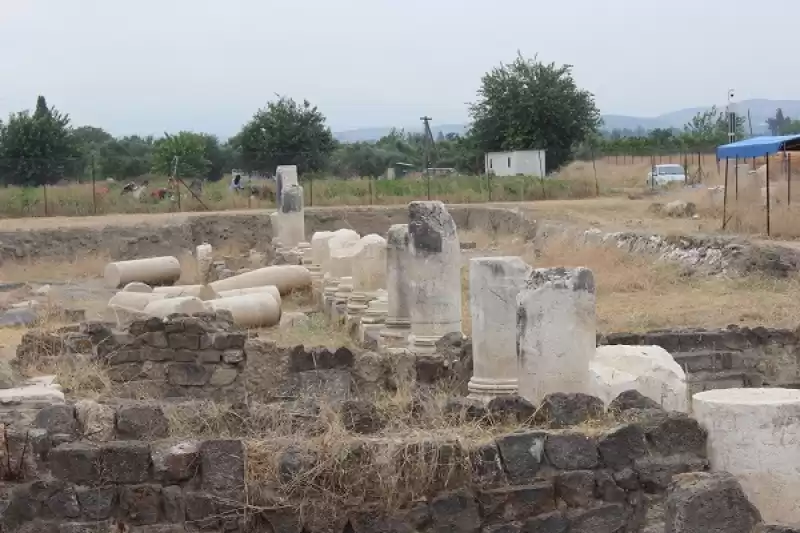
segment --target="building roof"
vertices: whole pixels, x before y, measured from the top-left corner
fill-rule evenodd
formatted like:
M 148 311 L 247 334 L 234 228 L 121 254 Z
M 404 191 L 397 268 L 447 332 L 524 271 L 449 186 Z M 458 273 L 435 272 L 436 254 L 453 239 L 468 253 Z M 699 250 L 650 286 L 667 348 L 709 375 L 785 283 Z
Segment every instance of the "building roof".
M 723 145 L 717 147 L 717 159 L 747 158 L 757 157 L 774 154 L 780 151 L 800 151 L 800 135 L 788 135 L 784 136 L 763 136 L 746 139 L 732 143 Z

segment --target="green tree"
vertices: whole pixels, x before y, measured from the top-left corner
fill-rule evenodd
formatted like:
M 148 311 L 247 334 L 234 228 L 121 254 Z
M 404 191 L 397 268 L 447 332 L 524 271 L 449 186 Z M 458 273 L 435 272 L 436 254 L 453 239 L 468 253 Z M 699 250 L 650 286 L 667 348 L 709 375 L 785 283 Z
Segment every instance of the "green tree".
M 48 107 L 44 97 L 39 95 L 35 111 L 32 115 L 27 111 L 11 114 L 7 123 L 0 128 L 0 183 L 34 186 L 54 183 L 65 177 L 68 169 L 78 154 L 71 133 L 69 115 L 59 113 L 54 107 Z
M 154 142 L 153 163 L 153 172 L 160 174 L 174 175 L 176 169 L 178 177 L 187 178 L 206 178 L 211 167 L 211 163 L 206 155 L 207 141 L 207 136 L 187 131 L 182 131 L 174 135 L 165 133 L 164 137 Z M 177 169 L 174 165 L 177 157 Z
M 278 165 L 297 165 L 299 172 L 318 171 L 325 167 L 330 155 L 336 147 L 336 143 L 330 130 L 325 123 L 325 116 L 315 107 L 305 100 L 301 105 L 289 98 L 281 97 L 276 101 L 268 103 L 266 108 L 258 111 L 235 138 L 235 142 L 240 151 L 242 163 L 246 170 L 265 173 L 274 171 Z
M 482 78 L 478 101 L 469 107 L 472 120 L 470 135 L 474 136 L 478 148 L 484 151 L 500 150 L 547 149 L 547 171 L 553 170 L 568 162 L 577 146 L 595 132 L 600 122 L 600 116 L 591 93 L 579 88 L 572 76 L 570 65 L 558 66 L 554 63 L 545 64 L 535 59 L 525 59 L 520 54 L 513 63 L 495 68 Z
M 112 177 L 116 179 L 126 179 L 138 177 L 149 173 L 152 167 L 154 141 L 152 137 L 129 136 L 118 139 L 114 139 L 100 146 L 98 159 L 96 163 L 96 176 L 101 177 Z

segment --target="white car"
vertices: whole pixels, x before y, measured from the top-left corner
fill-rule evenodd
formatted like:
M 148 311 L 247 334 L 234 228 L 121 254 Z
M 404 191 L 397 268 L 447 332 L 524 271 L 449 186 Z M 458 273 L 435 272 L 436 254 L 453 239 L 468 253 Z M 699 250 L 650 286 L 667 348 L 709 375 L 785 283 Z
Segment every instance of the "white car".
M 683 165 L 675 164 L 660 164 L 658 165 L 654 165 L 648 174 L 647 185 L 651 187 L 662 186 L 677 182 L 686 183 L 687 179 Z

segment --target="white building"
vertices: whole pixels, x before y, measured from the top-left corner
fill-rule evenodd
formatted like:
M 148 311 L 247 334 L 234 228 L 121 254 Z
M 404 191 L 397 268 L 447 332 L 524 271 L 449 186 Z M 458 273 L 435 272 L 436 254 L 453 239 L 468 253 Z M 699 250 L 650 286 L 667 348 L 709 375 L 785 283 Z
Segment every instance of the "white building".
M 485 164 L 486 172 L 498 176 L 513 176 L 520 175 L 541 177 L 545 175 L 546 170 L 545 150 L 518 150 L 520 151 L 502 152 L 490 152 L 485 155 Z

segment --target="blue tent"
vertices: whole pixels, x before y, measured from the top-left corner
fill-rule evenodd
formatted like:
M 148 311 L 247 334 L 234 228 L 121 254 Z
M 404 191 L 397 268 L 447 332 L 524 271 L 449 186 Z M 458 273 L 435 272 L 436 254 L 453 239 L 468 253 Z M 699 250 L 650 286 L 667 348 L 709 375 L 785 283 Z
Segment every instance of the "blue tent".
M 774 154 L 780 151 L 800 151 L 800 135 L 787 135 L 785 136 L 763 136 L 746 139 L 717 147 L 716 154 L 718 160 L 725 159 L 732 159 L 737 158 L 741 159 L 766 156 Z

